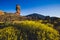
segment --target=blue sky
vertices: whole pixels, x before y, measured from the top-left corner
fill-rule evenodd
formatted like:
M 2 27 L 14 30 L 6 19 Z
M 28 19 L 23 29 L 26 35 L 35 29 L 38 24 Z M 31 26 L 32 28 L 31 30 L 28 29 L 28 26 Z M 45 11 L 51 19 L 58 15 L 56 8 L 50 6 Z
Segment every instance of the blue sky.
M 14 12 L 12 13 L 16 12 L 15 9 L 16 4 L 20 4 L 21 8 L 21 15 L 26 15 L 30 14 L 35 13 L 41 14 L 47 16 L 53 16 L 60 17 L 60 0 L 0 0 L 0 10 L 2 10 L 8 12 Z

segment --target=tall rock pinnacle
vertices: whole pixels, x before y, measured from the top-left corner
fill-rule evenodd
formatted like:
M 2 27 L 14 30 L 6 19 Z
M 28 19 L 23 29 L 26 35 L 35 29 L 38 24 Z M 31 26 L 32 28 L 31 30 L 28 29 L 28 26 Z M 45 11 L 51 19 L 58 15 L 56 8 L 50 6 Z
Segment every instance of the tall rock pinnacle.
M 16 7 L 16 15 L 20 15 L 20 5 L 17 4 Z

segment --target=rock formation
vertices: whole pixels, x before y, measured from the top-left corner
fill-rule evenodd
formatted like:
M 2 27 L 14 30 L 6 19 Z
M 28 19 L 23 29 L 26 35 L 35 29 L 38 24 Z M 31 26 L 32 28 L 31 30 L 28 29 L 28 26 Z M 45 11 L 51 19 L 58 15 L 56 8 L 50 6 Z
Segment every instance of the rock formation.
M 17 4 L 16 7 L 16 15 L 20 15 L 20 5 Z
M 7 12 L 0 11 L 0 15 L 6 15 L 4 14 L 9 15 L 15 15 L 20 16 L 20 5 L 17 4 L 16 7 L 16 13 L 15 14 L 11 13 L 7 13 Z
M 4 15 L 4 12 L 2 11 L 0 11 L 0 15 Z

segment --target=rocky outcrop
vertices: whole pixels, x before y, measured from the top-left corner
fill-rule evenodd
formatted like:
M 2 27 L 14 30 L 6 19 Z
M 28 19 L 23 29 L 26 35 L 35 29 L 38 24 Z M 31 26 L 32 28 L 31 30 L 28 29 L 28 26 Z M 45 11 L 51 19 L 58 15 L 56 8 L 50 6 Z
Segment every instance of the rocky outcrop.
M 20 7 L 17 3 L 16 8 L 16 15 L 20 15 Z
M 0 15 L 4 15 L 4 12 L 2 11 L 0 11 Z

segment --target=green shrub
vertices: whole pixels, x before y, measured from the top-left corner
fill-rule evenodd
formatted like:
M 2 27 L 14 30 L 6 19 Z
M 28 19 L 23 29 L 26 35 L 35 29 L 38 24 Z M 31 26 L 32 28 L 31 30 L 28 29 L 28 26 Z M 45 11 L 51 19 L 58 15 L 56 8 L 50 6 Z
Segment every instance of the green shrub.
M 21 21 L 20 23 L 16 22 L 15 21 L 15 26 L 19 28 L 21 28 L 19 29 L 23 32 L 23 36 L 27 35 L 28 40 L 59 40 L 59 35 L 58 31 L 57 31 L 51 27 L 49 27 L 49 26 L 38 22 L 32 21 Z M 24 36 L 23 38 L 25 38 Z
M 11 26 L 1 29 L 0 30 L 0 40 L 17 40 L 17 37 L 19 33 L 19 31 L 15 28 Z
M 58 31 L 57 31 L 51 27 L 50 27 L 47 25 L 40 23 L 36 21 L 18 21 L 11 23 L 14 25 L 11 26 L 7 25 L 9 26 L 2 29 L 0 29 L 0 40 L 60 40 L 59 37 L 60 37 Z

